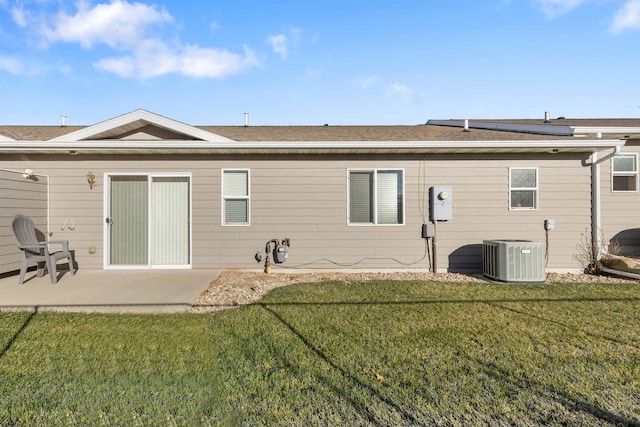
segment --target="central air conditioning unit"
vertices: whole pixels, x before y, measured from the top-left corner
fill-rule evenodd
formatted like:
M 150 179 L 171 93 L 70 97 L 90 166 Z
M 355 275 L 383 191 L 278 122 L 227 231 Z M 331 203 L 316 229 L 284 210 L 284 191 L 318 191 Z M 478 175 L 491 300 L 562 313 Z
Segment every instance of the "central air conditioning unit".
M 538 242 L 523 240 L 483 240 L 483 274 L 492 279 L 505 282 L 524 282 L 528 283 L 539 282 L 544 282 L 546 279 L 545 273 L 546 249 L 544 242 Z

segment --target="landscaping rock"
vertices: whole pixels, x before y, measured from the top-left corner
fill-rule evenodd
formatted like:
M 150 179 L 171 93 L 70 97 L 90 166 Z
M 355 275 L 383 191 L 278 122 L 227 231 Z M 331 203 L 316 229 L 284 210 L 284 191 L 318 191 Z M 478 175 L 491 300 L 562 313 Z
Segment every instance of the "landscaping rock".
M 459 283 L 485 283 L 489 281 L 481 274 L 472 274 L 415 272 L 363 272 L 349 273 L 328 271 L 324 272 L 307 272 L 303 273 L 275 272 L 269 275 L 261 272 L 254 272 L 229 270 L 222 272 L 219 276 L 199 298 L 188 311 L 194 313 L 213 312 L 250 304 L 258 300 L 270 291 L 276 288 L 298 283 L 311 283 L 335 281 L 340 281 L 350 283 L 377 280 L 395 280 L 408 281 L 412 280 Z M 582 274 L 570 274 L 548 273 L 546 283 L 609 283 L 634 282 L 634 280 L 610 276 L 602 276 Z

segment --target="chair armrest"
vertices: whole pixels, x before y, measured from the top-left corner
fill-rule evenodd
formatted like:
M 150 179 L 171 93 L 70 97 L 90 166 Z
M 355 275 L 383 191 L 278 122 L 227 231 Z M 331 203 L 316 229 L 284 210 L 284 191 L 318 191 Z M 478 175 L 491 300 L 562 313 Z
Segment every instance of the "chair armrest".
M 47 245 L 56 244 L 62 245 L 64 251 L 68 251 L 68 247 L 69 243 L 68 241 L 57 240 L 53 241 L 49 240 L 51 241 L 43 242 L 47 244 Z
M 18 248 L 22 250 L 28 250 L 34 252 L 35 252 L 41 255 L 44 253 L 44 255 L 48 256 L 49 254 L 49 250 L 47 244 L 41 242 L 35 245 L 22 245 L 18 244 Z
M 21 245 L 19 244 L 17 245 L 19 249 L 39 249 L 46 248 L 46 244 L 44 243 L 40 243 L 36 245 Z

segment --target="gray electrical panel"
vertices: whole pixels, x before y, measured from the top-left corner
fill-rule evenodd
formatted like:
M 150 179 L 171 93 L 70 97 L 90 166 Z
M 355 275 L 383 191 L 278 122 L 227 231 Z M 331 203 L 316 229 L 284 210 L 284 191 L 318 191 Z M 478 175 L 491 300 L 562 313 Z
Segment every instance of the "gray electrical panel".
M 430 221 L 447 221 L 452 219 L 452 186 L 434 186 L 429 189 L 430 211 Z

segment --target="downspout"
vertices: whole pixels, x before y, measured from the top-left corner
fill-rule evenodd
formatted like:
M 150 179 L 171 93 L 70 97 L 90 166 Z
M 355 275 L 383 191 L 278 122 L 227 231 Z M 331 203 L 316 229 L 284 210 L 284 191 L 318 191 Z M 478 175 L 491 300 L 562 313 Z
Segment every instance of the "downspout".
M 600 254 L 602 244 L 600 235 L 601 225 L 601 210 L 600 187 L 601 183 L 600 176 L 600 164 L 619 154 L 621 150 L 621 146 L 619 145 L 614 147 L 613 152 L 599 159 L 597 152 L 593 152 L 591 156 L 591 177 L 592 181 L 591 186 L 592 211 L 591 220 L 591 236 L 593 260 L 597 261 Z

